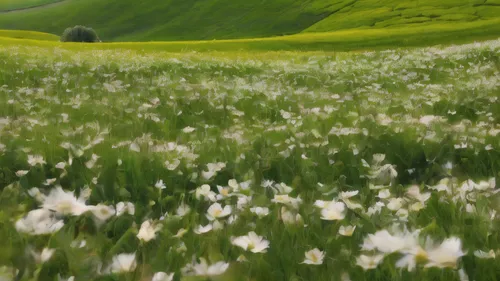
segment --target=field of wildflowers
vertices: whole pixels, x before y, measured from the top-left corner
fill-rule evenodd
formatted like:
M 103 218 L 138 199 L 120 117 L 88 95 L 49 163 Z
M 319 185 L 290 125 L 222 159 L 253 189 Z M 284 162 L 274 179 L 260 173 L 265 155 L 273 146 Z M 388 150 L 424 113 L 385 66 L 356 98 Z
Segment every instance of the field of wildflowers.
M 487 42 L 441 48 L 427 48 L 355 53 L 232 53 L 144 53 L 128 50 L 92 50 L 70 51 L 55 47 L 0 46 L 0 280 L 127 280 L 236 280 L 500 280 L 500 263 L 495 259 L 500 249 L 500 199 L 495 179 L 500 176 L 500 39 Z

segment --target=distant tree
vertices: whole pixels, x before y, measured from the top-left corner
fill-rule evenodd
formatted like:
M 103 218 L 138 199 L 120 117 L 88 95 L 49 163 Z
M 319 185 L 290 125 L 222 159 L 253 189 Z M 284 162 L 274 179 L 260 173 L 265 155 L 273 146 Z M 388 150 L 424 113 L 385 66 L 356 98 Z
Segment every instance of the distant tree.
M 84 42 L 88 43 L 101 42 L 96 32 L 91 28 L 79 25 L 76 25 L 78 26 L 68 28 L 64 31 L 60 39 L 61 42 Z

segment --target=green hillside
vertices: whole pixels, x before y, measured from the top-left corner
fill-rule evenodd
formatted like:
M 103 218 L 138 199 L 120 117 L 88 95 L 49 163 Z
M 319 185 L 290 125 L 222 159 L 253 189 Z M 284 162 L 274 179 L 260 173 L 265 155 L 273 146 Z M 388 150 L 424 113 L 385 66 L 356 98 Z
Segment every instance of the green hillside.
M 39 6 L 53 3 L 63 1 L 61 0 L 0 0 L 0 11 L 8 11 L 12 10 L 25 9 Z
M 411 47 L 469 42 L 473 39 L 480 40 L 496 37 L 495 34 L 500 34 L 500 19 L 494 19 L 458 24 L 434 24 L 431 30 L 424 26 L 416 26 L 385 29 L 360 29 L 342 30 L 329 32 L 305 33 L 284 36 L 261 38 L 214 40 L 188 41 L 132 42 L 115 42 L 88 44 L 55 42 L 35 40 L 22 40 L 4 37 L 0 39 L 0 45 L 4 46 L 22 44 L 26 46 L 49 48 L 56 47 L 75 51 L 86 50 L 128 50 L 146 53 L 161 51 L 176 52 L 229 52 L 233 54 L 249 51 L 253 53 L 264 51 L 351 51 L 385 49 L 390 49 L 395 46 L 402 47 Z
M 51 41 L 59 41 L 59 36 L 58 36 L 51 34 L 39 32 L 30 31 L 8 30 L 0 30 L 0 37 L 14 38 L 19 39 L 30 39 L 34 40 Z
M 15 1 L 19 7 L 29 7 L 35 2 L 57 2 L 32 8 L 0 13 L 0 29 L 34 30 L 56 34 L 60 34 L 67 27 L 79 24 L 90 26 L 97 30 L 101 38 L 106 41 L 192 40 L 266 37 L 307 32 L 322 32 L 349 29 L 361 29 L 415 26 L 425 26 L 424 31 L 432 30 L 436 24 L 463 24 L 469 22 L 489 20 L 500 16 L 500 0 L 445 0 L 441 1 L 427 0 L 307 0 L 303 1 L 285 0 L 259 0 L 255 1 L 239 0 L 117 0 L 65 0 L 61 2 L 37 0 Z M 13 2 L 3 0 L 0 4 L 0 10 L 6 10 L 6 3 Z
M 375 28 L 396 27 L 404 25 L 430 25 L 438 23 L 469 22 L 500 17 L 500 0 L 415 0 L 411 1 L 391 0 L 352 0 L 350 5 L 307 28 L 306 31 L 315 32 L 321 32 L 354 28 Z

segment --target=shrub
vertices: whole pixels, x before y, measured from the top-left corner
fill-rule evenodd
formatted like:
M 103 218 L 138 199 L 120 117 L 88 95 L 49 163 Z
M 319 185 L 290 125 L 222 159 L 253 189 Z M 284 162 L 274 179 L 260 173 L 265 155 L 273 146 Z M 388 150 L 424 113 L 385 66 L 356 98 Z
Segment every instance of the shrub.
M 96 32 L 91 28 L 83 26 L 77 25 L 78 26 L 68 28 L 64 31 L 61 37 L 61 42 L 88 42 L 86 43 L 100 42 L 100 40 Z

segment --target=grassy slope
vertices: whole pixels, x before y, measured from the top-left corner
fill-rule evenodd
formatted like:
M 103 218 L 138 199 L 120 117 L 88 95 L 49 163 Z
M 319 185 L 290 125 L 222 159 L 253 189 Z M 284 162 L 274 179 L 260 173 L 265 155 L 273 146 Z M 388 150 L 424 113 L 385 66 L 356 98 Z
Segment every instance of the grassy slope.
M 81 24 L 91 26 L 99 32 L 100 37 L 106 40 L 181 40 L 233 38 L 245 37 L 246 38 L 297 33 L 327 16 L 331 12 L 327 6 L 330 1 L 320 0 L 295 1 L 291 0 L 266 0 L 254 1 L 238 0 L 234 1 L 220 0 L 201 1 L 197 0 L 146 0 L 142 1 L 130 0 L 111 1 L 107 0 L 68 0 L 56 6 L 22 11 L 0 15 L 0 28 L 11 29 L 37 30 L 57 34 L 61 33 L 66 27 Z M 52 20 L 46 22 L 47 17 Z M 18 20 L 23 17 L 23 21 Z
M 17 9 L 22 9 L 39 6 L 41 5 L 48 4 L 60 1 L 62 0 L 0 0 L 0 11 L 5 11 Z
M 55 35 L 46 33 L 30 31 L 8 30 L 0 30 L 0 37 L 4 37 L 22 39 L 42 40 L 45 41 L 58 41 L 59 37 Z
M 422 26 L 416 26 L 400 28 L 380 29 L 360 29 L 318 33 L 304 33 L 295 35 L 266 38 L 248 39 L 170 42 L 142 42 L 85 44 L 75 43 L 44 42 L 32 40 L 21 40 L 6 38 L 0 38 L 0 45 L 19 44 L 47 47 L 59 46 L 68 49 L 76 50 L 87 49 L 128 49 L 140 51 L 162 51 L 179 52 L 194 51 L 198 52 L 213 51 L 280 51 L 284 50 L 293 51 L 297 50 L 312 51 L 346 51 L 372 49 L 386 49 L 395 46 L 406 47 L 468 42 L 474 39 L 483 39 L 496 38 L 500 32 L 500 18 L 487 21 L 478 21 L 469 23 L 457 24 L 442 23 L 433 25 L 432 29 Z
M 352 2 L 352 4 L 344 8 L 306 29 L 307 32 L 321 32 L 354 28 L 371 28 L 394 27 L 410 24 L 415 24 L 428 25 L 436 23 L 458 23 L 469 22 L 484 19 L 496 18 L 500 16 L 500 1 L 496 0 L 442 0 L 438 1 L 432 0 L 405 1 L 397 0 L 358 0 Z
M 304 32 L 324 32 L 357 28 L 361 29 L 390 27 L 397 28 L 416 25 L 424 27 L 422 31 L 433 32 L 446 23 L 456 24 L 458 29 L 467 23 L 500 17 L 500 0 L 446 0 L 437 2 L 432 0 L 308 0 L 304 1 L 284 0 L 260 0 L 256 1 L 236 0 L 211 0 L 207 1 L 193 0 L 142 0 L 66 0 L 58 5 L 0 14 L 0 28 L 9 29 L 35 30 L 57 34 L 61 33 L 66 27 L 81 24 L 93 27 L 105 41 L 191 40 L 265 37 Z M 490 33 L 490 38 L 496 31 L 493 29 L 485 31 L 475 31 L 482 34 Z M 428 42 L 432 44 L 439 42 Z

